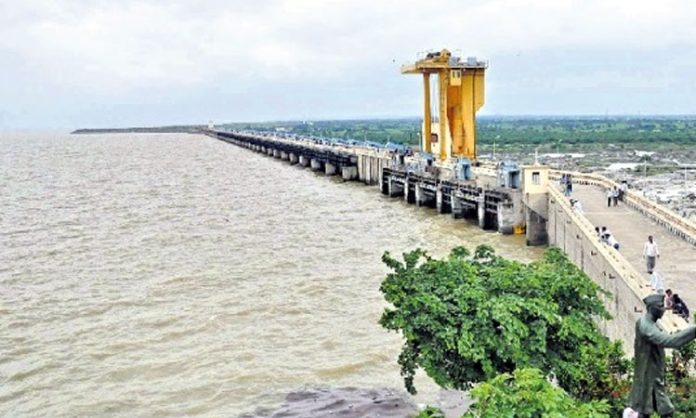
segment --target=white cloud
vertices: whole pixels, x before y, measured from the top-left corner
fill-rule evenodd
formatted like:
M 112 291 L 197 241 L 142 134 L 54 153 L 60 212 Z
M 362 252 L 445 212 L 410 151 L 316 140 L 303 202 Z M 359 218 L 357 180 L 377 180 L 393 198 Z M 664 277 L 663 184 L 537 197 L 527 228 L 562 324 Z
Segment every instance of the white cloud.
M 198 84 L 215 77 L 230 75 L 245 78 L 328 77 L 354 68 L 369 69 L 371 60 L 391 58 L 411 59 L 417 51 L 447 46 L 484 55 L 583 45 L 596 47 L 653 48 L 677 42 L 693 43 L 696 38 L 696 10 L 689 1 L 667 0 L 661 2 L 647 1 L 498 0 L 469 2 L 449 1 L 287 0 L 252 2 L 182 2 L 136 1 L 114 2 L 30 1 L 8 3 L 2 8 L 8 20 L 20 20 L 16 24 L 2 25 L 2 48 L 19 52 L 28 64 L 46 69 L 56 82 L 78 85 L 99 81 L 107 85 L 131 87 L 162 85 Z
M 414 59 L 419 51 L 444 47 L 485 58 L 535 55 L 537 71 L 560 65 L 543 54 L 561 50 L 580 50 L 591 60 L 617 52 L 643 56 L 647 64 L 653 51 L 680 51 L 696 47 L 696 9 L 690 0 L 469 0 L 276 0 L 255 1 L 60 0 L 0 0 L 0 58 L 13 59 L 12 71 L 22 74 L 21 79 L 43 87 L 34 90 L 56 94 L 85 94 L 116 98 L 136 94 L 161 94 L 168 90 L 200 89 L 223 84 L 231 91 L 244 91 L 252 86 L 258 94 L 283 94 L 277 90 L 287 83 L 347 83 L 354 86 L 367 77 L 378 84 L 387 77 L 399 77 L 397 65 Z M 549 85 L 562 86 L 572 82 L 591 83 L 592 76 L 569 75 L 567 79 L 550 71 L 544 77 L 556 77 Z M 622 84 L 635 87 L 644 77 L 628 74 L 636 67 L 617 67 L 602 74 L 634 77 Z M 12 80 L 0 81 L 21 93 Z M 684 65 L 690 69 L 696 65 L 691 58 Z M 507 74 L 508 82 L 515 82 L 515 74 Z

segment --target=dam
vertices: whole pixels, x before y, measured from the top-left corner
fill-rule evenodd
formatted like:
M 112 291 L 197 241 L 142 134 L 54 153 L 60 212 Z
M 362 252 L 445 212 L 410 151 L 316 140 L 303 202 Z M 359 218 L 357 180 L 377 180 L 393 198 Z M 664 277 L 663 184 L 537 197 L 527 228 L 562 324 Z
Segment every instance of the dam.
M 648 234 L 657 235 L 664 248 L 677 249 L 678 253 L 696 256 L 696 226 L 668 209 L 659 206 L 629 189 L 622 198 L 622 211 L 598 210 L 597 202 L 602 202 L 608 190 L 618 188 L 618 184 L 607 178 L 594 174 L 555 171 L 541 164 L 523 165 L 507 161 L 477 160 L 476 113 L 485 103 L 485 74 L 489 64 L 474 57 L 461 58 L 442 48 L 440 52 L 430 52 L 413 63 L 401 66 L 401 74 L 421 75 L 423 83 L 423 114 L 419 152 L 403 146 L 311 137 L 275 132 L 216 130 L 211 123 L 203 133 L 217 139 L 330 176 L 340 175 L 344 181 L 360 181 L 371 186 L 376 185 L 381 194 L 421 207 L 433 208 L 440 214 L 468 220 L 483 229 L 505 234 L 524 234 L 527 245 L 553 245 L 563 250 L 570 260 L 608 293 L 604 298 L 605 307 L 614 319 L 601 321 L 600 326 L 607 337 L 623 341 L 626 352 L 632 352 L 635 322 L 644 312 L 643 298 L 653 293 L 647 273 L 642 273 L 642 260 L 637 254 Z M 666 282 L 688 300 L 696 300 L 696 287 L 673 277 L 685 275 L 695 267 L 683 261 L 678 269 L 672 265 L 661 271 L 673 275 Z M 594 209 L 587 212 L 572 206 L 568 195 L 562 194 L 558 182 L 564 175 L 572 178 L 577 193 L 573 196 Z M 613 237 L 626 241 L 622 251 L 603 242 L 595 228 L 610 225 Z M 661 321 L 665 330 L 674 331 L 685 327 L 685 320 L 669 313 Z M 435 88 L 431 90 L 431 77 L 435 79 Z
M 601 329 L 609 338 L 622 340 L 628 353 L 632 350 L 634 323 L 643 313 L 643 298 L 652 293 L 648 275 L 642 271 L 640 257 L 626 255 L 602 242 L 595 231 L 595 225 L 612 224 L 612 231 L 620 240 L 636 232 L 630 225 L 647 222 L 663 247 L 679 247 L 686 251 L 696 251 L 696 226 L 668 209 L 659 206 L 631 190 L 626 192 L 621 212 L 611 218 L 595 212 L 581 213 L 573 208 L 558 186 L 558 181 L 564 173 L 572 176 L 576 191 L 574 196 L 585 202 L 604 202 L 605 191 L 619 186 L 611 180 L 595 174 L 556 171 L 539 164 L 520 166 L 508 163 L 465 165 L 444 163 L 405 150 L 330 143 L 264 132 L 209 130 L 205 134 L 219 140 L 330 176 L 340 176 L 345 181 L 359 181 L 369 186 L 376 186 L 378 192 L 415 205 L 434 209 L 441 214 L 476 223 L 481 228 L 505 234 L 525 234 L 527 245 L 553 245 L 562 249 L 575 264 L 605 290 L 611 293 L 605 297 L 605 306 L 614 319 L 600 322 Z M 687 325 L 683 319 L 669 313 L 661 321 L 666 330 L 675 331 Z M 673 284 L 687 300 L 696 300 L 696 289 L 680 281 Z M 642 239 L 635 235 L 632 245 L 642 248 Z M 615 217 L 626 220 L 624 227 L 618 229 Z M 647 236 L 648 232 L 644 230 L 638 234 Z

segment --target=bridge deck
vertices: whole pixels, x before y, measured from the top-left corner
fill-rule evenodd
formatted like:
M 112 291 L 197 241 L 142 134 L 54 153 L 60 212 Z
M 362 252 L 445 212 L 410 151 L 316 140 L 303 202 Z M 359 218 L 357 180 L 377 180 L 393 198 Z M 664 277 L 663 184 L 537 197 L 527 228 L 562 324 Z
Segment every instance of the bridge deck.
M 666 229 L 637 211 L 619 202 L 616 207 L 607 207 L 607 201 L 606 192 L 597 186 L 574 185 L 573 197 L 580 201 L 587 219 L 596 226 L 606 226 L 620 243 L 620 252 L 645 278 L 645 285 L 649 284 L 649 276 L 646 271 L 645 261 L 642 257 L 643 245 L 647 240 L 647 235 L 653 235 L 658 244 L 660 256 L 656 264 L 656 270 L 663 278 L 665 287 L 670 288 L 683 298 L 692 311 L 696 306 L 696 247 L 671 233 Z

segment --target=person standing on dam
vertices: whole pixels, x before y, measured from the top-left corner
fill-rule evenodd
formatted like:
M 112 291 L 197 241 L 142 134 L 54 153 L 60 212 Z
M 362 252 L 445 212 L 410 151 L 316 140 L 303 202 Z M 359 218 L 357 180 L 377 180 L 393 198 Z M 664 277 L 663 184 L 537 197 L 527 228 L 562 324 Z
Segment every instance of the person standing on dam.
M 623 201 L 624 199 L 624 197 L 628 189 L 628 185 L 626 180 L 623 180 L 620 185 L 619 190 L 619 200 Z
M 565 195 L 569 197 L 572 194 L 573 190 L 573 185 L 572 178 L 570 174 L 568 174 L 566 178 Z
M 652 274 L 655 268 L 656 264 L 656 259 L 659 258 L 659 250 L 657 244 L 654 240 L 653 236 L 649 234 L 648 240 L 644 245 L 643 256 L 646 260 L 646 266 L 648 274 Z
M 655 412 L 662 418 L 668 418 L 673 416 L 674 408 L 667 394 L 665 386 L 665 348 L 679 348 L 696 338 L 696 326 L 690 326 L 674 334 L 670 334 L 662 330 L 657 322 L 664 314 L 664 295 L 654 294 L 642 299 L 648 311 L 636 322 L 635 329 L 634 354 L 634 379 L 628 402 L 629 407 L 640 414 L 639 418 L 648 418 Z

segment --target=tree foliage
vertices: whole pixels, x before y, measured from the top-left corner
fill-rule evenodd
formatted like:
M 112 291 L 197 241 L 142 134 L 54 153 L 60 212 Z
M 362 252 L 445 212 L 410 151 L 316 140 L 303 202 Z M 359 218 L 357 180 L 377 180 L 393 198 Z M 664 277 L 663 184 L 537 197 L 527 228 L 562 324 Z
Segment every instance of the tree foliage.
M 612 345 L 599 331 L 593 319 L 609 317 L 600 299 L 601 289 L 567 259 L 559 249 L 549 249 L 541 260 L 527 264 L 498 257 L 490 246 L 479 246 L 472 255 L 463 247 L 456 248 L 444 259 L 434 259 L 420 249 L 404 254 L 402 262 L 385 253 L 382 260 L 392 270 L 380 286 L 385 298 L 392 306 L 385 309 L 379 323 L 387 329 L 402 332 L 405 342 L 398 360 L 407 390 L 414 394 L 413 376 L 420 367 L 438 384 L 447 388 L 468 389 L 475 383 L 491 379 L 501 373 L 510 373 L 518 368 L 533 367 L 554 375 L 560 386 L 579 399 L 595 399 L 597 395 L 611 393 L 613 381 L 594 378 L 588 372 L 588 367 L 622 373 L 628 368 L 619 345 Z
M 667 368 L 667 381 L 675 411 L 674 418 L 689 418 L 696 417 L 696 396 L 692 395 L 696 392 L 696 379 L 691 373 L 696 367 L 696 342 L 692 341 L 678 350 L 674 350 L 672 354 L 671 360 Z
M 609 418 L 609 407 L 605 401 L 596 401 L 584 402 L 578 401 L 569 396 L 563 389 L 556 387 L 547 381 L 544 375 L 539 369 L 523 368 L 510 373 L 500 374 L 489 381 L 482 383 L 471 390 L 471 395 L 475 402 L 461 418 L 497 418 L 504 417 L 527 418 Z
M 691 145 L 696 143 L 696 118 L 692 116 L 645 116 L 637 117 L 625 116 L 609 117 L 587 116 L 541 117 L 483 116 L 477 118 L 477 142 L 483 148 L 488 148 L 495 142 L 498 147 L 521 146 L 538 146 L 542 149 L 564 151 L 574 148 L 578 145 L 596 144 L 606 144 L 647 145 L 657 143 L 686 144 Z M 397 119 L 346 120 L 264 122 L 260 123 L 237 123 L 222 125 L 227 128 L 273 131 L 280 128 L 285 132 L 301 135 L 381 142 L 395 142 L 417 146 L 420 142 L 422 118 L 403 118 Z

